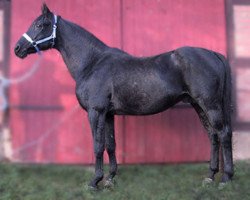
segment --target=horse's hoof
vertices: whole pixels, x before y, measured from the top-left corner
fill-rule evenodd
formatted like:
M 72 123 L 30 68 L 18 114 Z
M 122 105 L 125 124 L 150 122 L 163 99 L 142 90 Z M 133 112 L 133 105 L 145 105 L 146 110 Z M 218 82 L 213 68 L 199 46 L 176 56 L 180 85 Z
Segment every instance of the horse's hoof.
M 232 183 L 232 180 L 228 180 L 228 181 L 225 182 L 225 181 L 220 182 L 218 186 L 218 189 L 221 190 L 222 190 L 226 187 Z
M 221 190 L 222 190 L 226 187 L 227 183 L 225 182 L 220 182 L 218 186 L 218 189 Z
M 89 191 L 95 191 L 93 192 L 98 191 L 98 187 L 96 186 L 90 185 L 90 184 L 86 186 L 86 189 Z
M 115 183 L 114 179 L 107 179 L 104 184 L 104 187 L 107 189 L 113 189 L 115 185 Z
M 209 178 L 205 178 L 202 182 L 202 186 L 205 187 L 212 184 L 213 183 L 213 179 Z

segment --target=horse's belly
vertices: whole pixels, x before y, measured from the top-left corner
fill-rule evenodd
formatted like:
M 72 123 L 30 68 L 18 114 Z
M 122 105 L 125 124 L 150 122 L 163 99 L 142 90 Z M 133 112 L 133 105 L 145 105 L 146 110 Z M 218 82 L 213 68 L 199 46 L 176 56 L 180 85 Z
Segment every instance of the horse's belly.
M 172 78 L 175 74 L 169 72 L 169 74 L 164 74 L 152 69 L 151 71 L 147 70 L 140 72 L 129 73 L 122 73 L 113 83 L 112 98 L 112 103 L 115 114 L 143 115 L 155 114 L 162 111 L 175 104 L 178 97 L 182 93 L 182 88 L 180 84 L 177 80 Z
M 135 109 L 120 107 L 115 108 L 113 113 L 117 115 L 149 115 L 156 114 L 162 112 L 172 106 L 161 106 L 163 107 L 159 107 L 151 109 Z
M 158 94 L 152 95 L 154 94 L 148 94 L 144 92 L 139 92 L 141 93 L 130 93 L 130 95 L 118 97 L 114 102 L 113 100 L 113 105 L 114 113 L 120 115 L 125 115 L 123 114 L 130 115 L 146 115 L 155 114 L 161 112 L 174 105 L 176 102 L 177 97 L 173 97 L 172 95 L 167 95 L 166 93 Z

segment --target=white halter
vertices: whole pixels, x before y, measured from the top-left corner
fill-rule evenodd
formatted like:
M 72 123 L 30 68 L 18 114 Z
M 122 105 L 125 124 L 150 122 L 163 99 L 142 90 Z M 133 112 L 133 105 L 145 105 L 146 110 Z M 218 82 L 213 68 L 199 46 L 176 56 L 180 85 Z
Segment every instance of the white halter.
M 37 52 L 38 54 L 40 51 L 37 45 L 43 43 L 52 39 L 52 46 L 51 46 L 52 48 L 55 44 L 56 35 L 57 23 L 57 15 L 54 15 L 54 21 L 52 34 L 50 36 L 40 40 L 36 41 L 35 41 L 26 33 L 23 34 L 23 37 L 33 45 Z

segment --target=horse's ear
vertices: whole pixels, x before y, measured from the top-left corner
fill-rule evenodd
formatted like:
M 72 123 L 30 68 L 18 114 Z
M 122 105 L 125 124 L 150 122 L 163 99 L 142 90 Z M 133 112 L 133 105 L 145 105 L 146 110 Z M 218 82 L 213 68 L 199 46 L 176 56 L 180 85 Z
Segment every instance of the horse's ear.
M 46 3 L 43 3 L 42 8 L 42 13 L 43 15 L 47 15 L 47 14 L 51 13 L 51 12 L 47 6 Z

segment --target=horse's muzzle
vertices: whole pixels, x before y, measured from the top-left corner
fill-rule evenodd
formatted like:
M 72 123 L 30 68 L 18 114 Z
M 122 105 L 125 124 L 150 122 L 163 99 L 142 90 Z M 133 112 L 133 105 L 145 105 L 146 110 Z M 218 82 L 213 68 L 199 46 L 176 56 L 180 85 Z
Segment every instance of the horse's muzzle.
M 14 49 L 14 51 L 17 57 L 22 58 L 22 59 L 26 57 L 28 53 L 27 50 L 28 49 L 22 49 L 20 44 L 18 43 L 17 43 Z

